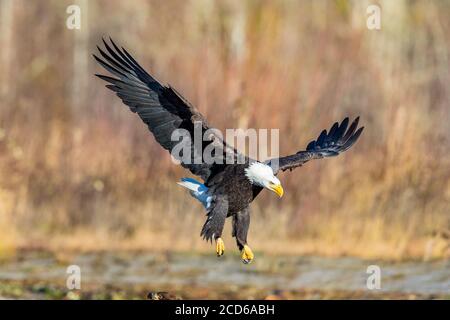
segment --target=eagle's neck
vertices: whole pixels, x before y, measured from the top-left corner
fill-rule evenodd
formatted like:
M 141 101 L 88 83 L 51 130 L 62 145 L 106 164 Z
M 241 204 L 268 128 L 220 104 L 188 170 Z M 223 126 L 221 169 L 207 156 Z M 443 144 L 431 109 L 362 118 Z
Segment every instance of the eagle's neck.
M 245 170 L 245 174 L 247 178 L 250 182 L 253 185 L 261 187 L 265 187 L 267 183 L 268 180 L 272 177 L 273 177 L 273 172 L 271 167 L 262 163 L 258 162 L 252 162 Z

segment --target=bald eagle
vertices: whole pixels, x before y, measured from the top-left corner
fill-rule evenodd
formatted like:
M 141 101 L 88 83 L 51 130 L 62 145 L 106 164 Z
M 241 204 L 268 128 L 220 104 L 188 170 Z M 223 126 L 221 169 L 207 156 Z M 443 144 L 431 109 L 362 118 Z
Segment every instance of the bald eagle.
M 233 236 L 241 253 L 243 263 L 250 263 L 255 256 L 247 243 L 247 237 L 250 221 L 249 205 L 263 189 L 267 189 L 282 197 L 284 192 L 280 181 L 276 176 L 281 171 L 291 170 L 302 165 L 310 160 L 336 156 L 350 148 L 359 139 L 364 127 L 358 128 L 359 116 L 349 126 L 349 118 L 345 118 L 342 122 L 333 124 L 329 131 L 323 130 L 317 139 L 310 142 L 305 149 L 294 154 L 261 162 L 244 156 L 224 142 L 221 136 L 209 131 L 210 127 L 201 113 L 171 86 L 162 84 L 142 68 L 139 64 L 124 48 L 119 48 L 110 38 L 110 44 L 103 40 L 105 50 L 97 46 L 101 57 L 93 55 L 96 61 L 113 76 L 95 75 L 108 83 L 106 87 L 112 90 L 132 112 L 136 113 L 147 126 L 161 146 L 171 153 L 179 141 L 173 141 L 172 134 L 179 129 L 183 129 L 193 139 L 196 122 L 200 124 L 202 134 L 207 132 L 207 139 L 199 145 L 191 143 L 191 156 L 180 160 L 181 165 L 203 180 L 203 183 L 191 178 L 184 178 L 178 183 L 189 190 L 190 194 L 205 207 L 207 217 L 200 234 L 205 240 L 216 243 L 216 252 L 218 256 L 223 256 L 225 246 L 221 237 L 226 218 L 232 216 Z M 216 155 L 236 158 L 240 156 L 243 161 L 230 163 L 225 163 L 218 161 L 213 163 L 192 161 L 195 154 L 202 153 L 205 148 L 212 146 L 216 149 Z

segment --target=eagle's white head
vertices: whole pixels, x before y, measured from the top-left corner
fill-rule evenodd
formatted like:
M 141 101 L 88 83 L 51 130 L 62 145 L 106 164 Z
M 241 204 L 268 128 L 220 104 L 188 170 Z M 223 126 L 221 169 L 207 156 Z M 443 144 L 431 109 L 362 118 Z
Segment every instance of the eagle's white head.
M 279 179 L 275 176 L 271 167 L 267 165 L 260 162 L 252 162 L 249 166 L 245 171 L 246 176 L 252 184 L 258 186 L 263 187 L 274 192 L 280 197 L 282 197 L 284 192 Z

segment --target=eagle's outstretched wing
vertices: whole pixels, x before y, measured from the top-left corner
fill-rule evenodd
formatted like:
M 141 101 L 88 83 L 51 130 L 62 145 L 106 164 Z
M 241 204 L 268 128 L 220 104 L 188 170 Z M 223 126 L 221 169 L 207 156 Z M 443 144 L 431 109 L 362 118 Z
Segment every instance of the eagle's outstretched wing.
M 280 171 L 291 170 L 302 165 L 306 162 L 310 160 L 336 156 L 350 148 L 358 139 L 362 132 L 364 127 L 357 129 L 359 120 L 358 116 L 348 128 L 349 120 L 347 117 L 341 123 L 335 122 L 327 134 L 327 130 L 323 130 L 317 139 L 310 142 L 305 151 L 300 151 L 295 154 L 283 157 L 268 160 L 267 162 L 272 168 L 275 175 Z
M 213 157 L 242 156 L 224 142 L 221 136 L 210 130 L 206 141 L 199 143 L 194 143 L 194 128 L 198 127 L 201 132 L 201 140 L 206 130 L 210 129 L 205 119 L 196 108 L 185 99 L 172 87 L 163 85 L 145 71 L 131 55 L 122 47 L 121 49 L 110 39 L 112 47 L 103 40 L 107 52 L 97 47 L 103 59 L 93 55 L 99 64 L 115 77 L 96 74 L 95 75 L 109 83 L 106 87 L 115 92 L 129 108 L 139 116 L 153 134 L 158 143 L 171 153 L 175 146 L 180 142 L 176 139 L 172 140 L 172 135 L 176 129 L 185 129 L 189 134 L 191 151 L 189 157 L 184 158 L 182 152 L 172 155 L 180 161 L 182 166 L 188 169 L 194 174 L 206 180 L 217 167 L 215 163 L 207 163 L 198 157 L 202 155 L 205 148 L 213 142 L 214 146 L 209 150 L 220 150 L 220 155 L 213 154 Z

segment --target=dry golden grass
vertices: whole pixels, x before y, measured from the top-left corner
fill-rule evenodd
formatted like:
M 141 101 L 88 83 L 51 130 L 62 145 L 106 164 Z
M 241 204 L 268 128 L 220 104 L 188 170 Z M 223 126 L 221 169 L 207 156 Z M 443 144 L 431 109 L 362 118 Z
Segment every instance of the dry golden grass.
M 145 127 L 92 75 L 100 70 L 90 58 L 102 36 L 109 35 L 129 49 L 143 65 L 160 79 L 169 81 L 190 100 L 220 129 L 239 127 L 280 128 L 282 154 L 295 152 L 333 122 L 347 116 L 361 115 L 366 130 L 357 145 L 341 157 L 309 164 L 281 177 L 287 193 L 281 202 L 265 193 L 254 204 L 250 240 L 255 249 L 271 253 L 354 255 L 395 259 L 445 257 L 448 240 L 432 235 L 450 227 L 450 88 L 449 62 L 450 36 L 449 3 L 418 1 L 410 5 L 403 2 L 381 1 L 383 12 L 382 31 L 370 31 L 365 28 L 365 3 L 360 1 L 317 2 L 253 1 L 207 2 L 195 0 L 191 6 L 182 1 L 152 2 L 80 1 L 86 20 L 81 31 L 71 31 L 64 28 L 66 1 L 36 1 L 31 3 L 23 1 L 1 2 L 3 12 L 11 19 L 2 20 L 2 57 L 0 71 L 2 85 L 0 119 L 0 253 L 19 247 L 95 250 L 115 248 L 161 250 L 211 250 L 198 236 L 204 218 L 201 207 L 174 183 L 187 173 L 171 163 L 168 155 L 150 137 Z M 227 248 L 235 246 L 228 237 Z

